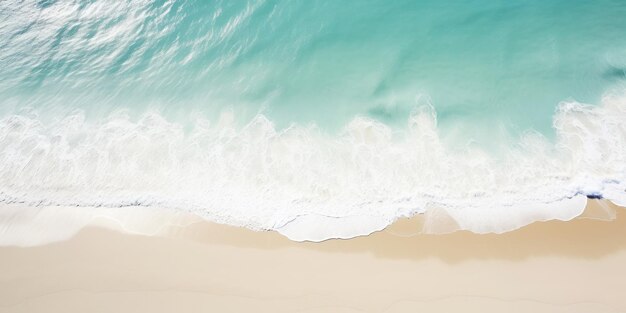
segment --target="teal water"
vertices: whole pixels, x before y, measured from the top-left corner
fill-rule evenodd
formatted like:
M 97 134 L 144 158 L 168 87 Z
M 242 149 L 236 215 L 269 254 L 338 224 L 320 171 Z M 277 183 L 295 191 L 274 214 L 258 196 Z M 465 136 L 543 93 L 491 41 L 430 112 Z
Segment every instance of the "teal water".
M 481 231 L 506 231 L 535 219 L 570 218 L 578 211 L 542 210 L 535 206 L 586 195 L 624 201 L 626 178 L 626 102 L 621 98 L 626 82 L 626 2 L 617 0 L 575 1 L 346 0 L 236 1 L 174 0 L 101 1 L 95 0 L 3 0 L 0 5 L 0 201 L 41 205 L 118 206 L 146 205 L 186 209 L 216 221 L 256 228 L 277 229 L 318 223 L 315 219 L 303 223 L 300 216 L 351 217 L 360 221 L 335 219 L 337 229 L 362 225 L 354 234 L 382 228 L 398 217 L 426 212 L 431 205 L 446 208 L 463 228 Z
M 293 122 L 303 124 L 313 122 L 332 131 L 340 128 L 358 114 L 403 127 L 411 111 L 427 97 L 435 108 L 442 127 L 462 127 L 467 133 L 486 123 L 502 124 L 514 134 L 531 128 L 549 135 L 555 108 L 560 101 L 571 99 L 586 103 L 598 103 L 603 92 L 626 79 L 626 4 L 622 1 L 456 1 L 224 1 L 182 0 L 176 1 L 3 1 L 0 5 L 0 69 L 0 92 L 4 97 L 3 105 L 87 109 L 102 115 L 113 108 L 125 107 L 141 111 L 154 107 L 172 117 L 192 110 L 214 115 L 224 109 L 234 109 L 243 122 L 261 112 L 283 128 Z

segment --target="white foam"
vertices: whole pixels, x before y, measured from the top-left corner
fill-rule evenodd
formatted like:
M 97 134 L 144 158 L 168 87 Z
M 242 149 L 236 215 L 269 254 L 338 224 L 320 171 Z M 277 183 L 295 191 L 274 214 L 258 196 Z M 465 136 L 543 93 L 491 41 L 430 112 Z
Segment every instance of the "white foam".
M 160 207 L 190 212 L 212 221 L 257 229 L 276 230 L 295 240 L 319 240 L 357 236 L 379 230 L 398 218 L 428 212 L 429 208 L 438 208 L 438 214 L 431 214 L 430 229 L 446 232 L 444 224 L 478 232 L 505 232 L 539 220 L 559 219 L 568 220 L 581 213 L 586 195 L 602 196 L 620 205 L 626 204 L 626 99 L 607 96 L 600 106 L 590 106 L 572 102 L 560 104 L 554 120 L 557 136 L 555 145 L 536 133 L 528 132 L 504 156 L 496 158 L 479 149 L 451 150 L 440 141 L 433 109 L 426 106 L 410 117 L 408 130 L 400 135 L 381 123 L 363 118 L 353 120 L 339 137 L 326 135 L 314 127 L 294 127 L 278 132 L 267 118 L 258 116 L 243 128 L 235 127 L 227 115 L 214 125 L 199 118 L 192 133 L 185 133 L 182 126 L 168 121 L 158 114 L 149 112 L 136 122 L 123 114 L 115 114 L 104 120 L 87 122 L 80 112 L 55 122 L 45 123 L 35 116 L 15 115 L 0 119 L 0 203 L 33 207 Z
M 325 216 L 314 214 L 306 214 L 308 215 L 298 216 L 292 221 L 277 229 L 282 234 L 294 241 L 311 241 L 318 242 L 332 238 L 341 239 L 346 239 L 370 234 L 373 232 L 382 230 L 390 224 L 390 221 L 376 216 L 366 216 L 362 215 L 356 216 L 334 217 Z

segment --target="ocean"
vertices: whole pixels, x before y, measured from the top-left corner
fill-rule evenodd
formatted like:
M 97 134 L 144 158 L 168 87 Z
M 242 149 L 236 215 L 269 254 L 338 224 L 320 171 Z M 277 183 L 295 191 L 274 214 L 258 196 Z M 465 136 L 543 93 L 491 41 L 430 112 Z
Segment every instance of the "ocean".
M 134 1 L 7 0 L 0 2 L 0 204 L 34 207 L 121 208 L 163 208 L 193 213 L 211 221 L 261 230 L 275 230 L 297 241 L 348 238 L 380 230 L 400 218 L 423 214 L 429 218 L 425 231 L 437 233 L 463 229 L 481 233 L 510 231 L 539 220 L 569 220 L 581 214 L 588 198 L 604 198 L 625 207 L 626 198 L 626 2 L 615 0 L 579 1 L 459 1 L 305 0 L 275 1 L 138 0 Z

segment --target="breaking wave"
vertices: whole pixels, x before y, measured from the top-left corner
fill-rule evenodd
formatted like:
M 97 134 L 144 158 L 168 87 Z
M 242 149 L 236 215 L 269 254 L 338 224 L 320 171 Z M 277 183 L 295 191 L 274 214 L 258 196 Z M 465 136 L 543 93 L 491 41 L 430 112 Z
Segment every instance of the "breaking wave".
M 463 229 L 479 233 L 510 231 L 535 221 L 555 219 L 568 220 L 581 214 L 587 198 L 606 198 L 619 205 L 626 206 L 626 99 L 618 96 L 606 96 L 598 107 L 569 101 L 559 105 L 553 121 L 557 139 L 552 141 L 535 132 L 526 132 L 516 144 L 497 156 L 472 146 L 452 147 L 441 142 L 434 108 L 425 105 L 411 115 L 405 131 L 395 131 L 383 124 L 367 118 L 355 118 L 337 135 L 327 134 L 315 127 L 294 126 L 280 131 L 265 116 L 258 116 L 243 127 L 235 126 L 233 113 L 224 113 L 214 124 L 198 116 L 191 131 L 185 131 L 185 126 L 168 120 L 157 113 L 147 113 L 135 121 L 121 111 L 96 121 L 87 120 L 80 111 L 52 122 L 44 122 L 34 114 L 11 115 L 0 120 L 0 204 L 34 207 L 52 207 L 117 208 L 122 207 L 165 208 L 189 212 L 211 221 L 261 230 L 275 230 L 294 240 L 320 241 L 330 238 L 348 238 L 381 230 L 399 218 L 422 214 L 427 216 L 425 232 L 444 232 Z

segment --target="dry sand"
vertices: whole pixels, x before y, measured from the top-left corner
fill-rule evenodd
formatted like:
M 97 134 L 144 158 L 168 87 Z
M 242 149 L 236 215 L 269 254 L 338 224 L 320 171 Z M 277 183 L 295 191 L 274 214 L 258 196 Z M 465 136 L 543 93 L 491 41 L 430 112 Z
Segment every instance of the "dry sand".
M 618 208 L 617 219 L 611 222 L 583 219 L 567 222 L 551 222 L 537 223 L 513 232 L 499 235 L 479 235 L 463 232 L 444 235 L 411 235 L 418 220 L 404 221 L 382 232 L 350 240 L 333 240 L 320 243 L 295 243 L 273 232 L 254 232 L 244 229 L 201 222 L 185 227 L 173 228 L 168 236 L 151 236 L 131 235 L 103 228 L 87 227 L 70 240 L 41 246 L 25 248 L 9 247 L 0 248 L 0 312 L 595 312 L 626 312 L 626 212 Z

